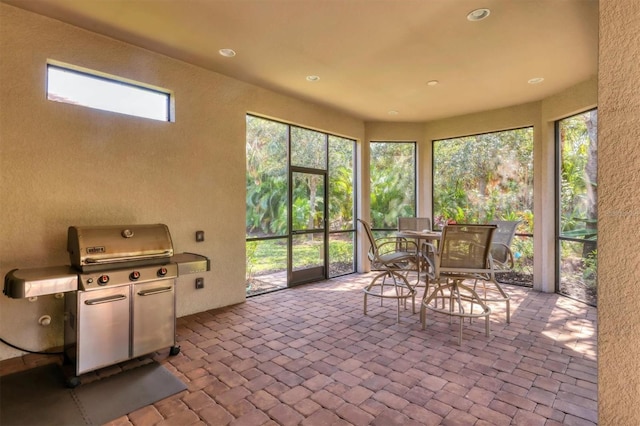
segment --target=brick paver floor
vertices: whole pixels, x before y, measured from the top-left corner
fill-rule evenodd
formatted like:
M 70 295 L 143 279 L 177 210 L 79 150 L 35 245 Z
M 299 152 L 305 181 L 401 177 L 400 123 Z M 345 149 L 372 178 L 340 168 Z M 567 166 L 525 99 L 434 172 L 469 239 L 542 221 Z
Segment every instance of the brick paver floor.
M 177 332 L 181 353 L 172 357 L 164 350 L 154 357 L 187 384 L 187 390 L 113 421 L 110 425 L 327 425 L 589 425 L 597 422 L 596 309 L 559 295 L 539 293 L 523 287 L 504 286 L 511 296 L 511 324 L 505 324 L 504 303 L 492 305 L 491 336 L 485 337 L 483 319 L 465 325 L 462 346 L 457 345 L 458 324 L 439 314 L 429 313 L 426 330 L 421 329 L 418 313 L 403 309 L 398 324 L 394 302 L 386 299 L 382 307 L 377 299 L 369 298 L 368 315 L 363 315 L 363 287 L 371 280 L 372 274 L 357 274 L 249 298 L 246 303 L 178 318 Z

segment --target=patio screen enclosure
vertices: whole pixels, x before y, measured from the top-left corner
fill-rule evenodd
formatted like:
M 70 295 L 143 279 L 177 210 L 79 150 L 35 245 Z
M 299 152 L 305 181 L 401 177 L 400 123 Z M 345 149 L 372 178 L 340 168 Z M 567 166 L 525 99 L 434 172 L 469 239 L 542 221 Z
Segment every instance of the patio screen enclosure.
M 248 295 L 355 272 L 355 140 L 344 138 L 247 114 L 246 121 L 246 271 Z
M 514 271 L 508 274 L 500 274 L 497 280 L 521 285 L 532 286 L 533 260 L 533 127 L 516 129 L 434 141 L 433 146 L 433 217 L 435 229 L 441 229 L 447 222 L 464 223 L 487 223 L 493 220 L 520 221 L 516 236 L 511 245 L 516 259 Z
M 399 142 L 371 141 L 370 146 L 370 209 L 371 215 L 370 224 L 376 238 L 391 235 L 397 230 L 397 221 L 399 217 L 416 217 L 416 142 Z
M 556 124 L 557 168 L 556 186 L 557 190 L 557 272 L 556 290 L 560 293 L 586 302 L 592 305 L 597 305 L 597 148 L 597 109 L 589 111 L 560 120 Z

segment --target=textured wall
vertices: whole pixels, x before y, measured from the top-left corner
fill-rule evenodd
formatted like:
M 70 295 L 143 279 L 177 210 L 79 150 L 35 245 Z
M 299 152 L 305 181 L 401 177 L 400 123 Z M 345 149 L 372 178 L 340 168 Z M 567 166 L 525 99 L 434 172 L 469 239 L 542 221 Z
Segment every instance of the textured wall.
M 202 253 L 212 259 L 212 271 L 205 274 L 205 289 L 195 291 L 193 275 L 178 279 L 177 309 L 180 316 L 240 302 L 245 300 L 245 113 L 250 111 L 363 140 L 364 122 L 340 113 L 283 96 L 41 16 L 0 4 L 0 204 L 0 275 L 4 276 L 10 269 L 69 264 L 66 248 L 66 229 L 71 225 L 142 223 L 166 223 L 171 231 L 175 251 Z M 52 59 L 170 89 L 175 93 L 176 119 L 172 124 L 84 108 L 46 100 L 46 59 Z M 40 297 L 36 302 L 0 296 L 0 336 L 12 343 L 34 351 L 62 345 L 63 302 L 51 296 Z M 18 356 L 19 352 L 0 344 L 0 359 Z M 36 322 L 42 314 L 51 314 L 53 321 L 50 327 L 40 327 Z M 206 242 L 195 243 L 195 230 L 205 230 Z
M 0 4 L 0 218 L 0 276 L 16 266 L 21 268 L 68 263 L 65 248 L 67 225 L 134 222 L 163 222 L 169 224 L 177 251 L 196 251 L 211 257 L 214 271 L 205 275 L 206 289 L 196 292 L 190 279 L 179 279 L 179 315 L 244 301 L 244 112 L 251 111 L 363 140 L 364 124 L 350 117 L 281 96 L 39 16 Z M 640 362 L 636 349 L 640 341 L 640 257 L 636 249 L 640 236 L 640 216 L 637 187 L 640 182 L 640 46 L 640 2 L 633 0 L 601 0 L 599 102 L 600 189 L 599 292 L 599 407 L 601 425 L 640 425 Z M 169 125 L 45 101 L 44 65 L 47 57 L 169 88 L 176 92 L 177 122 Z M 61 343 L 61 319 L 59 314 L 47 331 L 35 324 L 42 313 L 62 312 L 61 303 L 48 296 L 33 303 L 1 297 L 0 302 L 0 336 L 33 349 L 43 349 Z M 438 123 L 443 138 L 468 133 L 459 121 Z M 477 131 L 487 127 L 487 117 L 480 115 L 466 126 Z M 196 245 L 192 236 L 196 229 L 207 231 L 207 241 Z M 0 360 L 19 354 L 0 345 Z M 444 134 L 444 127 L 457 128 L 455 134 Z
M 599 109 L 599 156 L 598 173 L 599 187 L 598 296 L 599 300 L 598 313 L 599 424 L 606 426 L 640 425 L 640 253 L 640 198 L 637 193 L 640 179 L 640 2 L 636 0 L 600 0 Z

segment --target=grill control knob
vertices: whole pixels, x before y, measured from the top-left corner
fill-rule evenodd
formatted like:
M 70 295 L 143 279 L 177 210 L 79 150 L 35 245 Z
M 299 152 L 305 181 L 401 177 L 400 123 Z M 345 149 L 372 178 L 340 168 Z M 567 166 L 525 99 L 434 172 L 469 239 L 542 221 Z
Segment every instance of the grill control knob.
M 101 275 L 98 279 L 98 284 L 102 286 L 107 284 L 109 281 L 109 276 L 107 275 Z
M 166 268 L 164 267 L 163 267 L 159 269 L 157 273 L 159 277 L 160 276 L 165 276 L 168 272 Z
M 129 276 L 130 280 L 135 281 L 139 279 L 140 277 L 140 272 L 138 271 L 133 271 Z

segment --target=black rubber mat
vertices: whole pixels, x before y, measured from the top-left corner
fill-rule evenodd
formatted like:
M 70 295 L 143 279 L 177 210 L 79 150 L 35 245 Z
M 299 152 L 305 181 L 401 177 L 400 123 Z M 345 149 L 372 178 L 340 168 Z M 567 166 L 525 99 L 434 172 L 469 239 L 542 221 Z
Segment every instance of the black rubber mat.
M 80 425 L 99 425 L 103 424 L 186 389 L 186 385 L 159 364 L 155 362 L 128 370 L 71 389 L 65 386 L 65 378 L 59 365 L 51 364 L 5 376 L 0 378 L 0 424 L 4 426 L 53 425 L 75 426 Z

